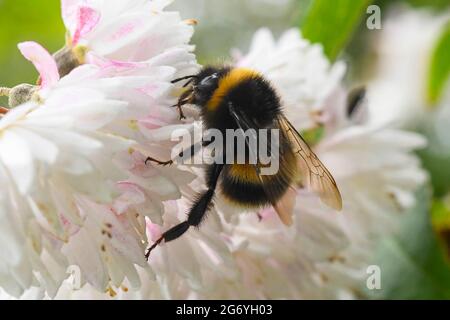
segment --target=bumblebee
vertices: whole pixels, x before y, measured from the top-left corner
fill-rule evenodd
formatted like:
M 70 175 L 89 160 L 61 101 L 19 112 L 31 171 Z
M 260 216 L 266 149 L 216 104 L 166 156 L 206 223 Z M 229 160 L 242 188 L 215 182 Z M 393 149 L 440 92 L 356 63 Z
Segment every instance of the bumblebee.
M 245 68 L 218 67 L 206 66 L 198 74 L 175 79 L 173 83 L 185 80 L 186 91 L 181 95 L 176 106 L 183 118 L 182 105 L 193 104 L 199 108 L 204 129 L 217 129 L 224 133 L 222 156 L 225 157 L 225 146 L 233 142 L 227 140 L 225 131 L 229 129 L 245 131 L 251 129 L 257 131 L 261 129 L 276 130 L 280 132 L 277 145 L 279 167 L 276 173 L 269 175 L 261 175 L 261 168 L 265 166 L 259 162 L 251 163 L 246 156 L 244 163 L 222 161 L 208 165 L 205 169 L 207 190 L 199 194 L 188 212 L 186 220 L 165 232 L 147 251 L 146 259 L 155 247 L 164 240 L 166 242 L 176 239 L 186 232 L 191 226 L 198 227 L 204 219 L 208 210 L 212 204 L 216 189 L 220 189 L 222 195 L 232 203 L 249 208 L 260 208 L 272 205 L 282 222 L 286 225 L 292 224 L 292 215 L 298 186 L 305 187 L 317 193 L 323 202 L 335 210 L 342 210 L 342 199 L 334 178 L 309 147 L 305 141 L 283 113 L 280 99 L 272 85 L 257 71 Z M 173 160 L 163 162 L 149 157 L 146 161 L 152 161 L 162 165 L 172 164 Z M 261 143 L 270 143 L 271 139 L 264 142 L 260 138 L 256 147 L 261 149 Z M 246 155 L 252 152 L 250 144 L 246 144 Z M 192 155 L 197 145 L 192 145 L 188 150 Z M 209 143 L 202 142 L 204 147 Z

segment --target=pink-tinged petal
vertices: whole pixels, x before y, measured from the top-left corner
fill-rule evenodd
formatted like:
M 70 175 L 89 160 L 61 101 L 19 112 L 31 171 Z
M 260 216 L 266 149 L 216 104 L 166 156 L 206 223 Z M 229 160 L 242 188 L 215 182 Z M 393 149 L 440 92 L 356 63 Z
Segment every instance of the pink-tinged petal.
M 76 45 L 82 37 L 89 33 L 98 23 L 100 19 L 100 13 L 96 10 L 90 7 L 85 6 L 81 6 L 78 8 L 77 15 L 76 27 L 72 39 L 72 45 Z
M 150 236 L 150 238 L 152 242 L 156 241 L 160 238 L 162 234 L 160 226 L 149 221 L 148 221 L 146 225 L 147 232 Z
M 144 192 L 137 184 L 125 181 L 116 183 L 118 188 L 122 194 L 114 201 L 113 208 L 118 214 L 122 214 L 132 205 L 140 204 L 145 202 L 145 196 Z
M 45 88 L 50 86 L 56 83 L 59 79 L 59 75 L 57 65 L 55 61 L 48 51 L 42 47 L 42 46 L 35 42 L 27 41 L 29 42 L 23 42 L 18 44 L 18 47 L 23 56 L 28 60 L 31 61 L 39 73 L 40 77 L 40 84 L 41 88 Z
M 80 0 L 61 0 L 61 12 L 64 23 L 67 29 L 72 32 L 75 28 L 76 20 L 76 11 L 78 7 Z
M 116 60 L 103 57 L 91 52 L 88 52 L 87 56 L 87 62 L 98 66 L 102 69 L 113 70 L 116 72 L 120 72 L 133 71 L 133 70 L 146 67 L 145 63 L 136 62 L 132 62 Z
M 146 128 L 151 130 L 160 128 L 168 124 L 168 122 L 158 118 L 156 115 L 152 115 L 151 117 L 147 117 L 143 119 L 138 120 L 138 123 Z

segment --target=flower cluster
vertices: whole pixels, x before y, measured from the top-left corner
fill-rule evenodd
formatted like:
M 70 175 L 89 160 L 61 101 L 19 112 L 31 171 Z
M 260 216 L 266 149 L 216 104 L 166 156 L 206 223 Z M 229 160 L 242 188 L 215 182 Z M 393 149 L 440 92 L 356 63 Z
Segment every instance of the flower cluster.
M 174 127 L 182 125 L 176 111 L 166 106 L 175 103 L 177 89 L 169 82 L 176 76 L 190 74 L 198 68 L 188 43 L 193 31 L 189 22 L 182 21 L 177 13 L 163 11 L 168 1 L 62 1 L 62 13 L 68 31 L 66 46 L 52 56 L 38 44 L 31 42 L 18 44 L 22 54 L 35 65 L 39 73 L 38 85 L 21 85 L 8 91 L 12 109 L 0 120 L 0 180 L 5 187 L 0 201 L 1 233 L 0 285 L 6 291 L 17 296 L 31 286 L 41 287 L 51 296 L 55 295 L 62 282 L 67 276 L 66 269 L 71 265 L 79 266 L 83 279 L 103 293 L 112 283 L 118 286 L 125 277 L 137 288 L 141 285 L 136 265 L 151 273 L 143 254 L 146 246 L 145 216 L 160 217 L 163 211 L 162 201 L 181 197 L 179 189 L 193 178 L 191 173 L 180 170 L 167 170 L 144 164 L 145 154 L 163 157 L 170 155 L 171 145 L 170 134 Z M 126 211 L 131 203 L 142 210 Z
M 427 179 L 412 151 L 426 144 L 419 135 L 385 127 L 357 115 L 364 112 L 365 104 L 358 105 L 356 111 L 347 109 L 347 93 L 342 83 L 346 68 L 343 62 L 330 63 L 323 54 L 321 46 L 304 40 L 298 30 L 287 30 L 277 42 L 267 29 L 258 30 L 247 55 L 235 52 L 233 65 L 257 69 L 270 80 L 281 97 L 287 118 L 302 132 L 318 132 L 322 135 L 314 141 L 314 150 L 333 174 L 341 190 L 344 204 L 343 211 L 339 213 L 327 208 L 311 193 L 297 189 L 293 227 L 284 227 L 271 207 L 258 212 L 245 212 L 226 203 L 220 196 L 200 229 L 187 232 L 182 239 L 158 246 L 147 263 L 143 257 L 147 243 L 155 241 L 164 230 L 184 220 L 195 193 L 205 186 L 200 168 L 175 165 L 168 168 L 145 162 L 146 156 L 168 160 L 174 143 L 169 137 L 176 128 L 194 128 L 194 118 L 181 121 L 173 106 L 181 90 L 169 81 L 198 71 L 190 42 L 193 21 L 182 21 L 177 13 L 163 10 L 170 1 L 125 0 L 62 0 L 62 14 L 68 32 L 66 46 L 52 56 L 35 43 L 21 43 L 20 48 L 25 57 L 33 62 L 40 74 L 38 85 L 30 87 L 25 99 L 0 119 L 0 179 L 7 190 L 0 195 L 0 281 L 0 287 L 17 297 L 32 286 L 39 288 L 27 292 L 27 297 L 87 298 L 234 298 L 335 298 L 356 296 L 364 280 L 365 272 L 378 239 L 395 228 L 396 216 L 414 203 L 413 191 Z M 73 288 L 72 279 L 67 280 L 66 269 L 73 264 L 81 271 L 80 288 Z

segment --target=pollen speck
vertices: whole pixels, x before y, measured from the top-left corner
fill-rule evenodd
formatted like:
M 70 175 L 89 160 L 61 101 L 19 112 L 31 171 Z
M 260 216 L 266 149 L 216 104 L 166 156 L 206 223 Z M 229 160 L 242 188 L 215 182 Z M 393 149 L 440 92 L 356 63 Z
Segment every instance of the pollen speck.
M 106 292 L 111 296 L 109 297 L 115 297 L 117 294 L 113 289 L 111 286 L 109 287 L 108 288 Z
M 133 130 L 137 131 L 138 129 L 137 120 L 130 120 L 128 124 L 128 127 Z

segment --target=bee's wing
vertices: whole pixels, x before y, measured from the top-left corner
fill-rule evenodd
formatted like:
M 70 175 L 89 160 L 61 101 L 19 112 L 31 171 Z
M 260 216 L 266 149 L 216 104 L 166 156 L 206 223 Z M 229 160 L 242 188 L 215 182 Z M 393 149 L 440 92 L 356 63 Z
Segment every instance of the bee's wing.
M 280 199 L 273 194 L 272 190 L 269 186 L 266 176 L 260 174 L 259 169 L 256 165 L 254 167 L 260 181 L 265 194 L 267 198 L 270 202 L 277 213 L 280 219 L 285 225 L 289 226 L 293 223 L 292 219 L 293 211 L 295 205 L 296 199 L 296 190 L 293 186 L 289 187 L 287 192 Z M 239 128 L 245 131 L 249 129 L 256 129 L 259 127 L 257 125 L 243 115 L 230 104 L 229 109 L 231 115 L 234 119 Z M 257 150 L 252 150 L 251 146 L 247 145 L 249 148 L 251 153 L 257 153 Z M 257 136 L 252 138 L 257 139 Z M 270 150 L 270 146 L 268 149 Z
M 340 210 L 342 209 L 342 199 L 339 190 L 335 181 L 331 174 L 314 153 L 291 123 L 282 114 L 277 119 L 282 132 L 290 142 L 297 158 L 299 175 L 301 184 L 305 186 L 309 189 L 317 193 L 322 201 L 333 209 Z

